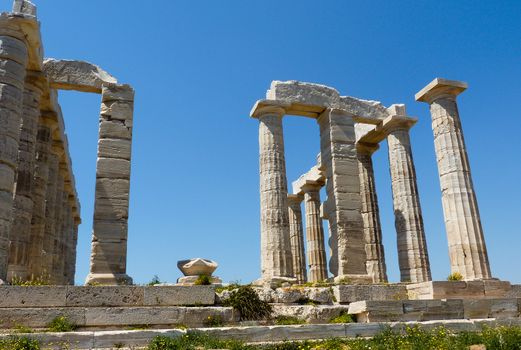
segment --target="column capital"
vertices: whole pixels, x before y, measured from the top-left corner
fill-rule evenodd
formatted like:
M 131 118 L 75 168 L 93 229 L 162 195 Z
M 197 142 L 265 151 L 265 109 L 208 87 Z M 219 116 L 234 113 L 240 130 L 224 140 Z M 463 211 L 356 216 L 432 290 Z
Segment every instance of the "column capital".
M 303 196 L 298 194 L 288 194 L 288 206 L 296 205 L 300 205 L 303 200 Z
M 434 101 L 440 98 L 451 98 L 455 99 L 455 97 L 467 89 L 468 85 L 466 82 L 451 80 L 440 78 L 436 78 L 432 81 L 417 93 L 416 92 L 415 97 L 416 101 L 425 102 L 430 104 Z
M 281 101 L 273 100 L 258 100 L 253 107 L 250 113 L 250 117 L 258 119 L 265 115 L 276 115 L 282 117 L 286 114 L 286 108 L 290 106 L 290 104 Z
M 411 117 L 403 115 L 393 115 L 386 118 L 381 125 L 382 130 L 387 136 L 394 131 L 402 129 L 408 130 L 417 123 L 418 119 L 414 117 Z

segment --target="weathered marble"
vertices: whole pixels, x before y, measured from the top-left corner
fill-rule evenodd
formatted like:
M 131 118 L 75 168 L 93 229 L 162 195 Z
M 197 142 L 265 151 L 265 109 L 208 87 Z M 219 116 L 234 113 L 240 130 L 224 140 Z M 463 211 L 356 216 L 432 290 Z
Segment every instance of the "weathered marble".
M 290 239 L 294 273 L 298 283 L 301 284 L 307 282 L 306 258 L 305 257 L 304 238 L 303 223 L 302 218 L 301 205 L 303 198 L 299 195 L 288 194 L 288 209 L 290 233 Z
M 466 280 L 490 278 L 491 274 L 488 256 L 475 192 L 459 114 L 456 100 L 456 96 L 467 88 L 467 83 L 436 78 L 416 95 L 416 100 L 429 103 L 432 120 L 432 126 L 442 194 L 442 202 L 449 248 L 449 254 L 452 273 L 460 273 Z
M 409 129 L 417 120 L 398 113 L 384 121 L 388 134 L 387 140 L 388 144 L 393 196 L 393 203 L 397 236 L 399 264 L 402 282 L 422 282 L 431 280 L 430 268 L 422 215 L 416 178 L 416 174 L 410 142 Z
M 307 246 L 308 268 L 308 280 L 312 282 L 325 281 L 328 277 L 328 273 L 326 259 L 326 255 L 324 237 L 324 232 L 322 222 L 320 215 L 320 185 L 305 185 L 302 189 L 304 193 L 304 198 L 306 218 L 306 238 Z
M 361 212 L 364 224 L 364 229 L 365 249 L 367 257 L 366 266 L 368 275 L 370 275 L 375 283 L 382 282 L 387 282 L 387 277 L 384 250 L 382 242 L 382 234 L 377 196 L 375 182 L 372 158 L 372 154 L 378 149 L 378 145 L 357 143 L 357 152 L 360 181 L 360 192 L 362 205 Z

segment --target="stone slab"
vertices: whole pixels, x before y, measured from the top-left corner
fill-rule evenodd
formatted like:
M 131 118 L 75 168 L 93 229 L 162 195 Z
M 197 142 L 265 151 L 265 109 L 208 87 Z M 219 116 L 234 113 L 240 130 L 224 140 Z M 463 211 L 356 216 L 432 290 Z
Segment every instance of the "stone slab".
M 163 305 L 167 306 L 196 305 L 215 305 L 215 288 L 211 286 L 151 286 L 144 288 L 144 294 L 143 305 L 150 306 L 158 306 Z
M 434 281 L 410 284 L 406 287 L 409 295 L 409 299 L 417 299 L 421 300 L 432 299 L 461 299 L 484 298 L 499 298 L 506 297 L 512 288 L 508 281 L 490 280 L 478 280 L 474 281 Z
M 91 306 L 140 306 L 144 304 L 144 287 L 126 286 L 79 286 L 77 287 L 67 287 L 66 298 L 66 306 L 73 307 L 77 307 L 82 306 L 86 307 Z
M 375 301 L 382 300 L 403 300 L 408 299 L 406 284 L 400 284 L 378 285 L 372 284 L 374 285 L 342 285 L 334 286 L 333 288 L 334 296 L 337 303 L 346 304 L 358 301 L 367 300 Z
M 39 307 L 56 307 L 65 306 L 67 287 L 65 286 L 29 286 L 25 287 L 21 286 L 0 286 L 0 308 L 16 308 Z
M 294 305 L 274 304 L 272 317 L 285 316 L 295 317 L 311 324 L 319 324 L 328 323 L 331 319 L 339 316 L 343 312 L 348 312 L 348 306 L 340 305 Z

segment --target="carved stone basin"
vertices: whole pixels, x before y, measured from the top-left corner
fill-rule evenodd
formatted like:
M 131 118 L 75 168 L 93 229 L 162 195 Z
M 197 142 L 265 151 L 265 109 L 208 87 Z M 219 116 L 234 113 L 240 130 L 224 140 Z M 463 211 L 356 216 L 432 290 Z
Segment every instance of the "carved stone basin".
M 195 259 L 181 260 L 176 263 L 178 267 L 182 272 L 186 276 L 195 276 L 204 275 L 211 276 L 213 272 L 217 269 L 218 265 L 215 261 L 212 261 L 207 259 L 197 258 L 193 258 Z

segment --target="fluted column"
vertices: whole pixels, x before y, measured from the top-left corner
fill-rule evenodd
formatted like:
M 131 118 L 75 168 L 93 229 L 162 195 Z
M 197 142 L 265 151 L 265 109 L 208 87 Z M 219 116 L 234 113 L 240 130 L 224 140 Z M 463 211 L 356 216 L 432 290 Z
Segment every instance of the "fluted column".
M 72 241 L 73 239 L 71 223 L 72 209 L 69 200 L 69 196 L 67 196 L 65 203 L 64 220 L 63 224 L 65 236 L 64 237 L 64 245 L 63 256 L 64 264 L 62 273 L 63 283 L 65 285 L 69 283 L 70 277 L 70 267 L 72 252 Z
M 31 234 L 30 238 L 28 274 L 30 278 L 45 277 L 49 274 L 44 263 L 44 252 L 43 248 L 46 220 L 46 200 L 47 188 L 49 177 L 49 156 L 51 148 L 52 140 L 51 136 L 56 125 L 55 117 L 50 113 L 41 114 L 38 124 L 36 151 L 36 161 L 34 175 L 33 198 L 33 208 Z
M 334 275 L 336 280 L 346 280 L 354 281 L 360 279 L 365 280 L 369 279 L 366 268 L 366 258 L 362 216 L 361 211 L 360 184 L 358 170 L 358 163 L 355 145 L 356 139 L 355 135 L 353 115 L 341 110 L 329 109 L 320 115 L 317 121 L 320 127 L 321 143 L 321 162 L 326 174 L 326 186 L 327 198 L 324 205 L 325 213 L 329 220 L 331 253 L 330 270 Z
M 9 242 L 13 219 L 13 199 L 15 176 L 17 169 L 23 94 L 28 56 L 26 44 L 19 40 L 9 36 L 0 36 L 0 154 L 0 280 L 6 282 L 8 266 Z
M 260 170 L 261 240 L 261 279 L 262 283 L 296 282 L 293 267 L 289 228 L 286 169 L 284 151 L 284 145 L 282 119 L 285 112 L 282 108 L 274 106 L 259 108 L 251 115 L 259 120 L 259 148 Z
M 53 260 L 54 250 L 54 242 L 56 233 L 55 224 L 55 216 L 56 196 L 59 168 L 59 159 L 52 149 L 50 151 L 48 161 L 49 173 L 46 191 L 45 220 L 45 225 L 42 248 L 43 247 L 42 263 L 43 269 L 49 276 L 52 281 Z
M 466 280 L 491 278 L 491 274 L 488 256 L 475 192 L 459 114 L 456 100 L 456 96 L 468 88 L 466 83 L 437 78 L 416 95 L 416 100 L 429 103 L 432 120 L 432 126 L 442 194 L 442 202 L 449 247 L 449 253 L 452 273 L 457 272 L 463 275 Z
M 61 163 L 60 162 L 58 171 L 56 191 L 55 203 L 54 228 L 55 226 L 54 242 L 51 281 L 55 284 L 62 284 L 63 282 L 62 274 L 63 268 L 62 246 L 63 242 L 62 214 L 63 206 L 64 182 L 65 168 L 65 164 Z M 53 148 L 57 151 L 56 147 L 53 144 Z
M 59 262 L 57 268 L 58 271 L 56 275 L 58 280 L 60 281 L 59 284 L 67 285 L 67 281 L 65 279 L 66 263 L 67 245 L 68 233 L 67 229 L 68 219 L 68 199 L 69 195 L 66 188 L 66 184 L 64 182 L 64 191 L 62 192 L 61 205 L 60 229 L 61 231 L 59 247 Z
M 301 284 L 307 282 L 306 261 L 305 257 L 303 225 L 301 207 L 301 205 L 303 198 L 299 195 L 288 194 L 288 206 L 290 239 L 293 262 L 294 273 L 298 283 Z
M 374 174 L 372 158 L 372 154 L 378 149 L 379 145 L 357 143 L 357 151 L 360 180 L 360 191 L 362 203 L 362 207 L 361 211 L 364 224 L 364 229 L 365 247 L 367 258 L 366 266 L 368 274 L 373 278 L 373 282 L 387 282 L 386 268 L 384 250 L 382 242 L 382 234 Z
M 90 271 L 85 283 L 96 283 L 113 285 L 126 284 L 132 284 L 132 279 L 126 273 L 127 259 L 128 216 L 130 185 L 131 154 L 134 96 L 134 90 L 128 85 L 105 84 L 102 90 L 102 101 L 99 131 L 98 154 L 96 174 L 95 204 L 90 266 Z
M 18 152 L 18 167 L 16 177 L 16 186 L 14 198 L 14 213 L 13 224 L 10 236 L 10 247 L 8 271 L 8 278 L 9 282 L 15 276 L 23 280 L 28 278 L 29 245 L 31 232 L 31 224 L 33 209 L 33 188 L 35 164 L 36 140 L 38 128 L 38 122 L 40 114 L 40 101 L 42 93 L 43 75 L 39 72 L 28 71 L 26 77 L 23 96 L 23 108 L 22 119 L 20 129 L 20 140 Z
M 322 221 L 320 214 L 320 207 L 321 203 L 320 198 L 320 185 L 308 185 L 303 186 L 306 218 L 306 236 L 308 264 L 309 268 L 308 273 L 308 280 L 311 282 L 317 282 L 326 280 L 328 277 L 326 258 L 324 233 Z
M 397 238 L 399 263 L 402 282 L 423 282 L 431 280 L 430 268 L 423 221 L 417 185 L 415 168 L 413 160 L 409 134 L 409 128 L 415 123 L 416 119 L 395 115 L 387 119 L 389 159 L 392 184 L 393 200 Z

